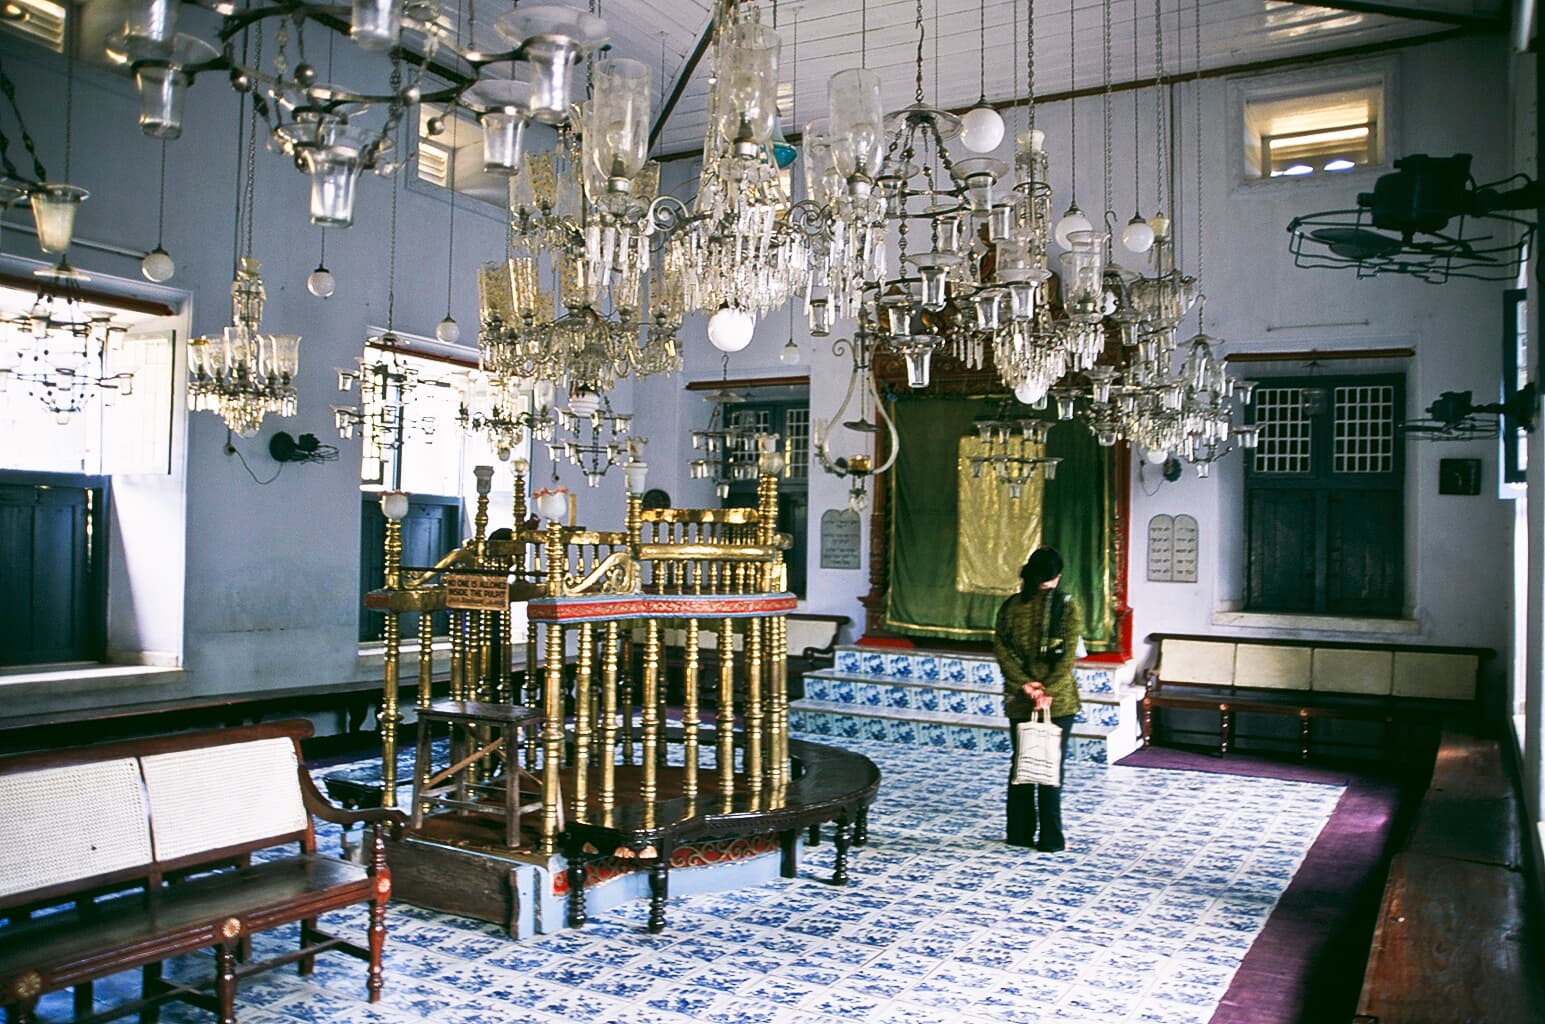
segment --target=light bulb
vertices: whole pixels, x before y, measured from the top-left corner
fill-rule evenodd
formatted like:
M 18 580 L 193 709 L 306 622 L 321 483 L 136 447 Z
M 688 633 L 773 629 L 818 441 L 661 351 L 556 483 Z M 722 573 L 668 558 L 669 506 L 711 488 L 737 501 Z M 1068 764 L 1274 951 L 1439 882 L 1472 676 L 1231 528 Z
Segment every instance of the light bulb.
M 141 273 L 149 281 L 158 283 L 163 282 L 171 278 L 175 272 L 175 263 L 171 256 L 159 245 L 146 254 L 141 263 Z
M 317 268 L 308 275 L 306 283 L 307 289 L 314 296 L 325 299 L 334 294 L 336 283 L 334 275 L 325 265 L 320 264 Z
M 800 351 L 796 342 L 791 337 L 780 352 L 780 361 L 785 364 L 794 364 L 798 362 L 800 358 Z
M 755 322 L 754 317 L 749 312 L 726 305 L 721 307 L 710 317 L 707 330 L 711 344 L 721 352 L 732 353 L 740 351 L 746 347 L 752 339 Z
M 1092 231 L 1092 224 L 1077 206 L 1072 204 L 1055 226 L 1054 235 L 1057 243 L 1065 249 L 1071 249 L 1070 236 L 1075 233 Z
M 449 314 L 437 324 L 435 332 L 437 340 L 446 344 L 453 344 L 459 341 L 461 334 L 460 326 Z
M 1131 220 L 1122 231 L 1121 240 L 1124 247 L 1129 251 L 1135 253 L 1145 253 L 1151 249 L 1155 239 L 1155 231 L 1140 215 L 1135 214 Z
M 1015 387 L 1014 394 L 1017 400 L 1026 405 L 1034 405 L 1045 397 L 1047 387 L 1032 378 L 1021 383 Z
M 1005 131 L 1004 121 L 998 111 L 989 106 L 979 105 L 963 115 L 961 122 L 961 141 L 966 148 L 976 153 L 987 153 L 996 149 L 1001 142 Z

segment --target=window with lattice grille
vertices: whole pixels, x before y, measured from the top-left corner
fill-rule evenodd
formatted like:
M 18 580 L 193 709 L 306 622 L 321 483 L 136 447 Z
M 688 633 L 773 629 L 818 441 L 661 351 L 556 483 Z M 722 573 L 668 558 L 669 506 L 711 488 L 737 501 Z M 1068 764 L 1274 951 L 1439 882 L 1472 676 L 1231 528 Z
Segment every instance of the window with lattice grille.
M 810 419 L 807 401 L 801 398 L 797 400 L 753 401 L 731 407 L 726 412 L 726 422 L 734 427 L 779 435 L 779 449 L 785 456 L 786 472 L 778 487 L 779 510 L 777 529 L 790 537 L 792 546 L 785 554 L 790 591 L 804 597 L 808 540 L 808 487 L 810 452 Z M 753 471 L 731 480 L 725 506 L 754 506 L 757 502 L 756 452 L 751 451 L 747 467 Z
M 1400 615 L 1404 601 L 1403 537 L 1404 533 L 1403 458 L 1397 441 L 1404 404 L 1403 378 L 1397 375 L 1260 380 L 1254 394 L 1250 416 L 1260 428 L 1259 447 L 1247 464 L 1245 502 L 1247 548 L 1246 607 L 1252 611 L 1383 617 Z

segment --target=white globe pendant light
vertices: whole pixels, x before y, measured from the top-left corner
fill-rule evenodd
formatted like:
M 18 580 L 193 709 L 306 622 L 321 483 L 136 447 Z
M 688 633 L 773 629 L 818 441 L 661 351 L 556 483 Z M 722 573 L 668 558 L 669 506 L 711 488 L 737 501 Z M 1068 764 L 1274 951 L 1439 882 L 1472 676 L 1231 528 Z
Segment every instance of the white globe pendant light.
M 725 353 L 738 352 L 746 348 L 752 339 L 754 328 L 754 317 L 747 311 L 726 305 L 720 307 L 709 319 L 707 331 L 710 342 L 718 350 Z

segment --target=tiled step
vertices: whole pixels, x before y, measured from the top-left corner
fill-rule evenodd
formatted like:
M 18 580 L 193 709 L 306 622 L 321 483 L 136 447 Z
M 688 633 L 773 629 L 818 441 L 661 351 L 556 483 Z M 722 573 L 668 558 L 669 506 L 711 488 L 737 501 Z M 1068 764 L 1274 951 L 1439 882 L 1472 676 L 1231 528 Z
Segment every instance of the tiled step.
M 790 724 L 795 730 L 836 738 L 862 738 L 947 749 L 1008 752 L 1011 744 L 1002 710 L 1001 671 L 991 656 L 922 651 L 884 652 L 850 647 L 837 649 L 834 667 L 805 674 L 805 697 L 790 706 Z M 1131 684 L 1128 666 L 1099 663 L 1075 666 L 1083 706 L 1073 726 L 1068 755 L 1072 760 L 1107 765 L 1131 752 L 1138 744 L 1138 704 L 1143 690 Z

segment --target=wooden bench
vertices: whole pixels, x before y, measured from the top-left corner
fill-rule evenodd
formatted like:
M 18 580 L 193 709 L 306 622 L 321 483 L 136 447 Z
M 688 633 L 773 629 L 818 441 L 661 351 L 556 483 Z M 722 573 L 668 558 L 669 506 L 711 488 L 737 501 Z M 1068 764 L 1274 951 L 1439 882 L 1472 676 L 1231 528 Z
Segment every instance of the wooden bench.
M 12 1024 L 29 1024 L 43 994 L 74 987 L 76 1016 L 106 1019 L 139 1010 L 143 1021 L 155 1021 L 158 1004 L 174 998 L 216 1012 L 223 1023 L 235 1022 L 234 998 L 240 977 L 296 961 L 302 974 L 310 973 L 316 953 L 332 949 L 366 960 L 369 1001 L 378 1001 L 382 984 L 381 956 L 391 881 L 385 862 L 384 826 L 405 820 L 396 810 L 343 811 L 320 796 L 300 759 L 300 740 L 312 733 L 309 721 L 284 722 L 24 754 L 0 759 L 0 807 L 4 814 L 0 864 L 0 996 Z M 317 852 L 314 817 L 344 825 L 372 824 L 367 867 Z M 142 970 L 142 998 L 92 1016 L 92 981 L 133 968 Z M 162 978 L 162 961 L 203 949 L 214 950 L 213 994 Z M 362 903 L 369 904 L 368 949 L 318 929 L 319 914 Z M 243 963 L 251 934 L 300 922 L 300 947 L 260 963 Z
M 1217 743 L 1220 756 L 1235 748 L 1237 722 L 1241 715 L 1285 716 L 1298 719 L 1297 752 L 1302 760 L 1311 755 L 1312 722 L 1328 719 L 1380 723 L 1386 755 L 1391 754 L 1397 723 L 1414 720 L 1435 721 L 1446 715 L 1474 713 L 1479 663 L 1492 652 L 1484 649 L 1411 645 L 1391 645 L 1170 634 L 1152 634 L 1149 638 L 1159 652 L 1154 666 L 1146 671 L 1142 720 L 1143 746 L 1153 744 L 1156 718 L 1160 708 L 1217 713 Z

